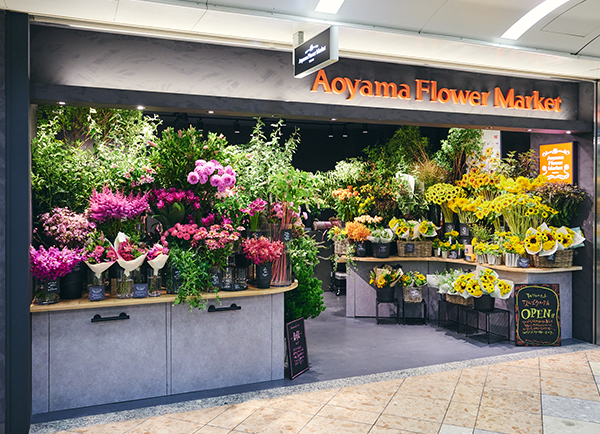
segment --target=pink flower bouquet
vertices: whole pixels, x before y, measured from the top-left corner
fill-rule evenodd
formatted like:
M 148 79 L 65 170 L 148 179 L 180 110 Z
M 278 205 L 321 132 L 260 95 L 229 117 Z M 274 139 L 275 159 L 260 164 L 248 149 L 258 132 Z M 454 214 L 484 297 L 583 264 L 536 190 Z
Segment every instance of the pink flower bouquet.
M 38 279 L 51 281 L 55 280 L 59 277 L 63 277 L 72 271 L 77 264 L 83 261 L 84 257 L 81 251 L 77 249 L 73 250 L 66 247 L 59 249 L 55 247 L 50 247 L 47 251 L 42 245 L 37 250 L 32 246 L 30 246 L 30 262 L 32 275 Z
M 256 265 L 262 264 L 268 262 L 272 262 L 280 257 L 284 251 L 284 244 L 280 241 L 269 241 L 266 237 L 260 236 L 262 237 L 243 240 L 242 245 L 244 255 Z
M 113 263 L 117 261 L 117 254 L 112 245 L 104 236 L 103 232 L 95 232 L 90 235 L 84 251 L 86 259 L 86 263 L 88 266 L 95 274 L 99 279 L 103 271 L 104 273 Z
M 146 250 L 132 242 L 124 233 L 120 232 L 119 233 L 114 243 L 117 254 L 117 260 L 120 266 L 124 268 L 126 276 L 129 276 L 132 271 L 140 267 L 146 257 Z
M 82 248 L 85 244 L 91 232 L 95 230 L 95 224 L 89 221 L 85 214 L 79 214 L 72 211 L 67 208 L 60 208 L 56 207 L 51 212 L 39 215 L 43 233 L 48 237 L 53 239 L 59 247 Z
M 250 230 L 255 232 L 258 228 L 258 223 L 261 213 L 265 210 L 268 203 L 264 199 L 258 198 L 252 202 L 248 208 L 242 208 L 240 211 L 249 215 L 250 225 Z
M 197 160 L 195 163 L 195 169 L 187 175 L 187 182 L 193 185 L 210 183 L 211 186 L 217 188 L 218 192 L 223 193 L 228 188 L 235 186 L 236 182 L 236 173 L 230 165 L 224 167 L 216 160 L 204 161 L 206 160 Z

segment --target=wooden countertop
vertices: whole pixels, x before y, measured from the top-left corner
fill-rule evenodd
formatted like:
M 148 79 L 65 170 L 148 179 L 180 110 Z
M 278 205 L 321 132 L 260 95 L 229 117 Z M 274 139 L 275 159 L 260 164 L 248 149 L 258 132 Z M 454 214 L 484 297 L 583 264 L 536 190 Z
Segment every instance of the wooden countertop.
M 32 304 L 29 312 L 34 313 L 60 311 L 112 307 L 143 305 L 148 304 L 173 303 L 177 294 L 167 294 L 163 291 L 162 295 L 158 297 L 119 299 L 116 296 L 106 295 L 105 300 L 92 302 L 85 298 L 70 300 L 62 300 L 57 303 L 48 305 L 38 305 Z M 260 289 L 250 286 L 247 290 L 239 291 L 219 291 L 217 296 L 221 299 L 247 297 L 267 295 L 271 295 L 286 292 L 297 288 L 299 282 L 295 281 L 290 286 L 282 287 L 272 287 L 268 289 Z M 217 293 L 202 293 L 203 300 L 212 300 L 216 299 Z
M 352 257 L 354 262 L 382 263 L 403 262 L 439 262 L 455 264 L 463 266 L 475 266 L 480 265 L 484 267 L 500 271 L 531 274 L 545 274 L 580 271 L 584 268 L 580 266 L 574 266 L 566 268 L 537 268 L 533 267 L 527 268 L 518 268 L 508 267 L 504 265 L 497 265 L 479 264 L 461 259 L 446 259 L 439 257 L 409 257 L 391 256 L 388 258 L 362 257 Z M 339 263 L 346 263 L 346 256 L 341 256 Z

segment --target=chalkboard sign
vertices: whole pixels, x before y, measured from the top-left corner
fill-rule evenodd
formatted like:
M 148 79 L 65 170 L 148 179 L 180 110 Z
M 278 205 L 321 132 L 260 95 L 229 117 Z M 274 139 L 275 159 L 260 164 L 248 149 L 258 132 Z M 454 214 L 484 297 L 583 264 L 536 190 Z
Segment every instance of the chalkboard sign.
M 133 298 L 143 298 L 148 297 L 148 284 L 146 283 L 135 283 L 134 285 Z
M 529 258 L 523 258 L 521 256 L 518 260 L 518 267 L 523 268 L 529 268 Z
M 291 242 L 293 239 L 293 234 L 292 229 L 284 229 L 282 230 L 281 231 L 281 241 L 283 241 L 285 243 Z
M 286 335 L 288 355 L 288 360 L 291 380 L 309 369 L 307 348 L 304 323 L 304 319 L 301 318 L 286 324 Z
M 408 253 L 413 253 L 415 248 L 415 247 L 414 243 L 409 243 L 405 244 L 405 252 Z
M 515 286 L 515 313 L 516 335 L 515 340 L 517 346 L 561 346 L 561 341 L 559 284 L 521 284 Z

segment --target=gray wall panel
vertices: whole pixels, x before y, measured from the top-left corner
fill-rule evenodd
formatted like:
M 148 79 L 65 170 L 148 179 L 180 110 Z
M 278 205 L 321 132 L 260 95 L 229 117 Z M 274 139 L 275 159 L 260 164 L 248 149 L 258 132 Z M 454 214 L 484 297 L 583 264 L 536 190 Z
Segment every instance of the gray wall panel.
M 6 172 L 5 168 L 6 162 L 5 156 L 6 148 L 6 107 L 5 92 L 6 88 L 5 63 L 5 15 L 3 10 L 0 14 L 0 433 L 4 433 L 5 430 L 6 414 L 6 317 L 5 313 L 6 307 L 6 276 L 5 271 L 6 263 L 5 259 L 6 249 L 6 222 L 5 218 L 6 212 Z

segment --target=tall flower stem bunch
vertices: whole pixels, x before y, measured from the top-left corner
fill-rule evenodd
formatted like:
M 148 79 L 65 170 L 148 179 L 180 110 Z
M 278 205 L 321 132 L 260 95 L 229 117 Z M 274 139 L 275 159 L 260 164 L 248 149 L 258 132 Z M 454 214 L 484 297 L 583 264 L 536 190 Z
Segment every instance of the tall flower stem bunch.
M 493 173 L 489 173 L 476 169 L 464 175 L 456 184 L 468 191 L 471 196 L 480 196 L 487 200 L 493 200 L 498 195 L 500 176 Z
M 439 183 L 428 188 L 425 194 L 426 200 L 440 206 L 446 223 L 452 223 L 454 218 L 454 213 L 449 204 L 450 201 L 457 198 L 466 196 L 466 194 L 462 187 L 444 183 Z
M 507 193 L 497 197 L 492 203 L 492 206 L 496 208 L 502 215 L 511 232 L 522 238 L 525 237 L 528 228 L 538 226 L 552 215 L 557 214 L 556 210 L 542 203 L 541 198 L 532 194 L 524 193 Z
M 284 251 L 284 244 L 280 241 L 269 241 L 266 237 L 262 236 L 258 238 L 245 239 L 242 243 L 243 254 L 253 263 L 257 265 L 269 262 L 272 262 L 281 257 Z
M 95 229 L 95 224 L 89 221 L 85 214 L 76 213 L 66 208 L 54 208 L 51 212 L 43 214 L 39 216 L 43 234 L 54 241 L 60 248 L 67 247 L 72 249 L 77 248 L 82 248 L 85 244 L 89 236 Z
M 361 202 L 359 191 L 351 186 L 348 186 L 343 189 L 341 188 L 331 192 L 335 202 L 335 209 L 338 216 L 347 222 L 352 221 L 358 213 Z
M 148 195 L 139 193 L 136 196 L 131 193 L 126 197 L 122 192 L 112 192 L 106 185 L 100 193 L 94 190 L 89 202 L 88 214 L 91 221 L 96 222 L 98 229 L 102 230 L 106 236 L 112 239 L 116 237 L 118 233 L 122 231 L 127 222 L 133 223 L 143 215 L 148 209 Z M 128 228 L 127 232 L 131 232 L 131 228 Z
M 46 250 L 42 245 L 37 249 L 30 245 L 30 262 L 32 275 L 39 279 L 52 281 L 65 276 L 73 270 L 76 265 L 84 260 L 84 256 L 80 250 L 73 250 L 66 247 L 59 249 L 55 247 L 51 247 Z

